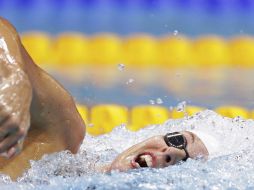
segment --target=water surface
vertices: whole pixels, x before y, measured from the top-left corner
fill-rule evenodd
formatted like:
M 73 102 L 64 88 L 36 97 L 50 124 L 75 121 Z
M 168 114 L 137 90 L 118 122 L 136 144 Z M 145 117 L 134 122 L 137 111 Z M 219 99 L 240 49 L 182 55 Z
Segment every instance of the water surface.
M 253 163 L 254 152 L 253 148 L 254 142 L 254 120 L 244 120 L 239 117 L 233 119 L 225 118 L 211 111 L 207 110 L 199 113 L 192 117 L 176 120 L 169 120 L 162 125 L 151 126 L 134 133 L 126 130 L 124 126 L 118 127 L 111 133 L 97 137 L 92 137 L 88 135 L 81 147 L 80 152 L 76 155 L 72 155 L 67 152 L 62 152 L 44 156 L 40 161 L 31 161 L 32 167 L 26 173 L 15 182 L 10 181 L 8 176 L 1 175 L 1 189 L 9 189 L 13 190 L 18 189 L 78 189 L 154 189 L 254 189 L 254 161 Z M 161 169 L 142 168 L 126 172 L 120 172 L 116 171 L 106 174 L 102 174 L 95 171 L 95 166 L 111 162 L 115 158 L 117 154 L 134 144 L 154 135 L 164 134 L 170 131 L 178 131 L 190 129 L 197 129 L 216 134 L 220 138 L 221 145 L 219 153 L 208 161 L 188 159 L 187 162 Z

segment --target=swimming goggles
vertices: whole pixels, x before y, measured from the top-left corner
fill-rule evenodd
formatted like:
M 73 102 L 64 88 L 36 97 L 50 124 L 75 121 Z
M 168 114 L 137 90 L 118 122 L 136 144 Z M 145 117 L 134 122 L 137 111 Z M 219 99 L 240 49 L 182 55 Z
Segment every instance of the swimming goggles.
M 164 139 L 166 143 L 169 147 L 173 147 L 179 149 L 184 150 L 186 154 L 185 158 L 181 160 L 185 161 L 189 158 L 189 154 L 186 149 L 187 143 L 187 141 L 183 134 L 182 134 L 178 132 L 174 132 L 172 133 L 167 133 L 164 137 Z

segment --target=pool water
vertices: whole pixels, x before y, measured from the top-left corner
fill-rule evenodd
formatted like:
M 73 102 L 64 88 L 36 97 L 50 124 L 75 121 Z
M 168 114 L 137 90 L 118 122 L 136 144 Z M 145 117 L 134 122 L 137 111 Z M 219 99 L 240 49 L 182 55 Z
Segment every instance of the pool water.
M 205 108 L 212 109 L 219 106 L 228 105 L 243 106 L 241 107 L 252 109 L 254 108 L 254 101 L 253 97 L 254 87 L 253 83 L 254 79 L 253 73 L 253 69 L 241 68 L 179 68 L 133 68 L 126 65 L 124 70 L 119 70 L 118 65 L 112 65 L 106 68 L 100 65 L 96 67 L 64 68 L 49 72 L 68 89 L 75 98 L 76 101 L 89 107 L 98 104 L 111 104 L 109 103 L 124 105 L 129 107 L 144 104 L 150 104 L 158 99 L 162 100 L 161 106 L 170 107 L 175 106 L 182 101 L 186 101 L 188 105 L 200 106 Z
M 124 126 L 117 127 L 112 133 L 97 137 L 87 136 L 81 147 L 80 152 L 76 155 L 72 155 L 67 152 L 63 152 L 46 155 L 39 161 L 31 161 L 32 167 L 18 179 L 18 182 L 12 182 L 7 176 L 1 175 L 0 180 L 1 189 L 9 189 L 13 190 L 18 189 L 71 189 L 75 190 L 86 189 L 180 189 L 254 189 L 254 161 L 253 163 L 254 152 L 253 148 L 254 142 L 254 120 L 244 120 L 239 117 L 232 119 L 223 117 L 212 111 L 206 110 L 193 116 L 175 120 L 169 120 L 161 125 L 150 126 L 137 132 L 131 132 L 126 130 Z M 214 133 L 220 137 L 221 145 L 219 153 L 207 161 L 200 159 L 195 160 L 189 159 L 183 163 L 165 168 L 159 169 L 143 168 L 125 172 L 114 171 L 107 174 L 102 174 L 95 171 L 97 166 L 109 163 L 115 158 L 117 154 L 134 144 L 154 135 L 163 134 L 170 131 L 188 130 L 195 129 L 203 130 L 209 133 Z

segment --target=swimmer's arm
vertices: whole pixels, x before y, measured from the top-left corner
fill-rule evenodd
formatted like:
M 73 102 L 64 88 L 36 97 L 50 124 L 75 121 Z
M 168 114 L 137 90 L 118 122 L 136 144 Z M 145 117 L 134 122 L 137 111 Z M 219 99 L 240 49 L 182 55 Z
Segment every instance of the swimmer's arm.
M 22 142 L 30 125 L 30 114 L 29 112 L 32 95 L 31 85 L 28 79 L 28 77 L 23 69 L 22 61 L 18 57 L 13 57 L 12 55 L 18 54 L 18 46 L 13 39 L 17 37 L 14 29 L 3 26 L 3 22 L 5 24 L 6 20 L 0 19 L 0 61 L 0 153 L 4 153 L 7 157 L 11 157 L 18 152 L 18 151 L 22 146 Z
M 72 96 L 55 80 L 48 74 L 34 63 L 27 51 L 22 47 L 21 51 L 26 64 L 25 65 L 29 79 L 33 88 L 33 97 L 30 110 L 31 114 L 31 123 L 32 129 L 41 131 L 41 133 L 47 133 L 47 141 L 53 140 L 55 145 L 54 148 L 56 149 L 53 151 L 69 150 L 73 153 L 77 153 L 81 144 L 83 141 L 86 131 L 85 124 L 78 111 L 76 108 L 75 102 Z
M 24 116 L 20 119 L 26 120 L 27 125 L 25 125 L 26 133 L 30 125 L 30 119 L 29 110 L 31 115 L 31 131 L 32 129 L 34 134 L 36 130 L 40 135 L 46 138 L 42 141 L 54 143 L 54 151 L 69 150 L 75 154 L 78 150 L 84 138 L 85 132 L 85 125 L 76 108 L 74 100 L 68 92 L 56 81 L 44 71 L 35 64 L 23 46 L 15 29 L 9 22 L 0 17 L 0 38 L 3 36 L 9 47 L 10 55 L 14 57 L 15 61 L 15 64 L 9 64 L 10 68 L 6 67 L 8 64 L 2 65 L 5 69 L 12 69 L 8 72 L 10 76 L 15 76 L 15 73 L 19 73 L 20 79 L 16 79 L 13 81 L 18 81 L 23 84 L 12 88 L 9 92 L 11 94 L 15 93 L 19 96 L 13 106 L 20 105 L 20 107 L 17 106 L 16 110 L 21 110 L 21 112 Z M 0 142 L 0 150 L 1 148 L 1 140 Z M 31 95 L 32 97 L 32 103 L 31 100 Z

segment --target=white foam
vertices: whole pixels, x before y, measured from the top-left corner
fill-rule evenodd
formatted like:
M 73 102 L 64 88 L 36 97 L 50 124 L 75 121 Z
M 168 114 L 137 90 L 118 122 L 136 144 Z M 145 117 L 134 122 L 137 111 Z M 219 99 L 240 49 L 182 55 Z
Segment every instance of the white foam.
M 6 189 L 32 189 L 31 187 L 39 189 L 138 189 L 219 189 L 236 188 L 240 189 L 253 188 L 254 165 L 253 160 L 254 152 L 252 147 L 254 144 L 254 124 L 253 120 L 236 120 L 222 117 L 211 111 L 204 111 L 192 117 L 176 120 L 168 120 L 165 124 L 158 126 L 152 126 L 134 133 L 127 130 L 123 127 L 117 128 L 110 134 L 105 135 L 95 138 L 88 135 L 84 143 L 81 148 L 80 153 L 76 155 L 72 155 L 66 152 L 56 153 L 51 155 L 45 156 L 40 160 L 32 163 L 32 167 L 24 176 L 20 178 L 18 183 L 11 182 L 6 178 L 0 176 L 2 187 Z M 206 163 L 200 160 L 189 160 L 181 165 L 177 165 L 161 169 L 140 169 L 122 173 L 114 172 L 110 174 L 103 174 L 95 173 L 94 169 L 94 165 L 98 163 L 107 163 L 114 159 L 116 155 L 132 145 L 154 135 L 164 134 L 169 132 L 182 130 L 202 130 L 208 133 L 213 132 L 221 141 L 223 151 L 219 152 L 217 157 L 209 159 Z

